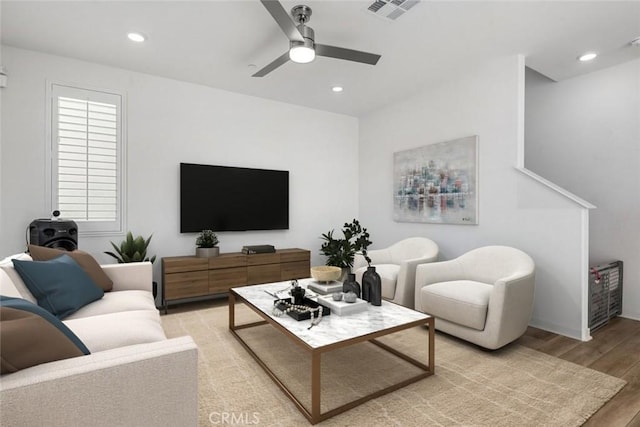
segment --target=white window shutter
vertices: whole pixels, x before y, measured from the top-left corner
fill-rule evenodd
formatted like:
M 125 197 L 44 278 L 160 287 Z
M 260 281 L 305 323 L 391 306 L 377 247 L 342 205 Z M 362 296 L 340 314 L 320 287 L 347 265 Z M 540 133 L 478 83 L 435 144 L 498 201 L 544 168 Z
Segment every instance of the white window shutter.
M 52 88 L 52 163 L 51 192 L 52 208 L 60 211 L 62 218 L 75 220 L 78 224 L 80 233 L 119 233 L 123 231 L 123 160 L 122 99 L 121 95 L 54 84 Z

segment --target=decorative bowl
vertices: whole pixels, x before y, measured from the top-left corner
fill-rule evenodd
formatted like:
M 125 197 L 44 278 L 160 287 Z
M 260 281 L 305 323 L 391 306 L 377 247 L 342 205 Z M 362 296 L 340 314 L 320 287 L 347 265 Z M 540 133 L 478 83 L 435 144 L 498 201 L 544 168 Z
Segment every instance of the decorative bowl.
M 329 282 L 334 281 L 339 279 L 342 273 L 342 269 L 338 267 L 332 266 L 315 266 L 310 268 L 311 275 L 313 279 L 319 282 Z

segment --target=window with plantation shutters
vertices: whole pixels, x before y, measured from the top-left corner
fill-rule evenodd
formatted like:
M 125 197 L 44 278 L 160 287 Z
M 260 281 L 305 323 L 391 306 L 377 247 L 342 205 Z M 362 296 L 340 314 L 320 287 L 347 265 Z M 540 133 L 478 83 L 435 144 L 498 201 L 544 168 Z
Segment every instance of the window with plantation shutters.
M 74 220 L 78 223 L 79 233 L 122 233 L 123 165 L 122 95 L 55 84 L 51 87 L 51 200 L 52 208 L 61 211 L 61 218 Z

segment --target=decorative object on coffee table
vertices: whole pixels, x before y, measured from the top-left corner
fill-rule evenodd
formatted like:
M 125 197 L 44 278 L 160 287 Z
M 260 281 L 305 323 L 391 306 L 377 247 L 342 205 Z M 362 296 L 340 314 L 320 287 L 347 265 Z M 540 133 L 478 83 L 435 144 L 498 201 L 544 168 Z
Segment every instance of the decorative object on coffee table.
M 353 266 L 355 254 L 361 251 L 366 251 L 366 248 L 373 243 L 369 239 L 370 236 L 366 228 L 362 227 L 357 219 L 353 219 L 352 223 L 345 223 L 342 228 L 343 238 L 333 238 L 334 229 L 321 235 L 321 239 L 325 241 L 321 246 L 320 252 L 327 257 L 326 265 L 340 267 L 341 269 L 348 270 Z
M 216 246 L 219 242 L 217 236 L 213 230 L 202 230 L 198 236 L 196 240 L 196 256 L 199 257 L 209 258 L 210 257 L 217 257 L 219 254 L 219 248 Z
M 345 293 L 352 292 L 357 296 L 355 297 L 360 297 L 361 293 L 361 289 L 360 284 L 356 281 L 354 273 L 348 273 L 347 277 L 343 283 L 343 287 L 342 291 Z
M 308 289 L 320 295 L 327 295 L 332 294 L 338 292 L 342 292 L 342 282 L 336 281 L 331 282 L 315 283 L 314 282 L 308 283 L 307 288 Z
M 294 304 L 299 305 L 300 303 L 301 305 L 304 298 L 305 293 L 305 289 L 300 286 L 297 280 L 293 280 L 292 283 L 292 288 L 290 292 L 294 300 Z
M 280 317 L 285 314 L 298 321 L 311 319 L 311 322 L 307 329 L 308 330 L 317 325 L 322 321 L 322 317 L 331 313 L 330 308 L 319 304 L 311 299 L 303 298 L 298 302 L 300 303 L 292 302 L 290 297 L 285 299 L 275 299 L 271 314 L 276 317 Z
M 357 297 L 355 293 L 353 291 L 349 291 L 344 294 L 344 301 L 347 303 L 354 303 L 357 301 Z
M 331 309 L 332 314 L 336 314 L 337 316 L 350 315 L 364 311 L 370 308 L 370 304 L 366 301 L 356 297 L 354 293 L 352 292 L 346 294 L 342 293 L 337 294 L 343 298 L 336 300 L 334 299 L 333 295 L 318 296 L 317 301 L 320 305 L 323 305 Z M 348 298 L 351 301 L 347 301 Z
M 377 274 L 375 266 L 369 266 L 364 274 L 362 279 L 363 285 L 363 299 L 369 301 L 372 305 L 379 306 L 381 305 L 381 277 Z
M 124 263 L 148 261 L 152 263 L 155 261 L 156 257 L 155 255 L 150 258 L 147 257 L 147 251 L 152 235 L 145 240 L 141 235 L 134 238 L 132 232 L 130 231 L 126 234 L 126 239 L 118 246 L 112 242 L 110 242 L 116 253 L 108 251 L 103 252 L 116 259 L 118 263 Z
M 339 279 L 342 273 L 342 269 L 340 267 L 332 266 L 315 266 L 310 268 L 311 277 L 318 282 L 330 282 L 335 281 Z

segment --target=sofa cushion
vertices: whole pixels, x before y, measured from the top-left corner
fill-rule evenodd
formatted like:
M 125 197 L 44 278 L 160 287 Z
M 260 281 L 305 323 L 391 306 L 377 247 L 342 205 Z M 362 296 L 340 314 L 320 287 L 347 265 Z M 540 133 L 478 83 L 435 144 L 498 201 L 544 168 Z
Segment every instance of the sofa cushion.
M 89 350 L 71 330 L 52 314 L 40 307 L 23 299 L 0 296 L 0 373 L 4 374 L 17 371 L 32 366 L 52 361 L 81 356 L 89 354 Z
M 13 260 L 14 266 L 37 301 L 39 305 L 62 320 L 90 302 L 100 299 L 104 294 L 103 290 L 98 287 L 84 271 L 77 262 L 67 255 L 63 255 L 57 258 L 47 261 L 31 261 Z
M 76 312 L 64 319 L 68 320 L 111 313 L 140 310 L 156 310 L 155 302 L 151 292 L 138 290 L 125 290 L 123 291 L 111 292 L 105 293 L 102 299 L 93 302 L 83 307 Z
M 489 300 L 493 286 L 485 283 L 466 280 L 435 283 L 424 287 L 420 291 L 420 295 L 423 311 L 435 317 L 478 330 L 484 330 Z
M 155 310 L 140 310 L 106 314 L 67 320 L 63 321 L 84 343 L 90 351 L 95 352 L 131 345 L 161 341 L 166 339 L 160 320 L 159 311 Z
M 98 263 L 89 253 L 79 250 L 71 251 L 71 252 L 63 250 L 34 245 L 28 245 L 28 249 L 34 261 L 47 261 L 58 257 L 65 254 L 73 258 L 88 275 L 103 291 L 107 292 L 112 290 L 113 282 L 104 272 Z

